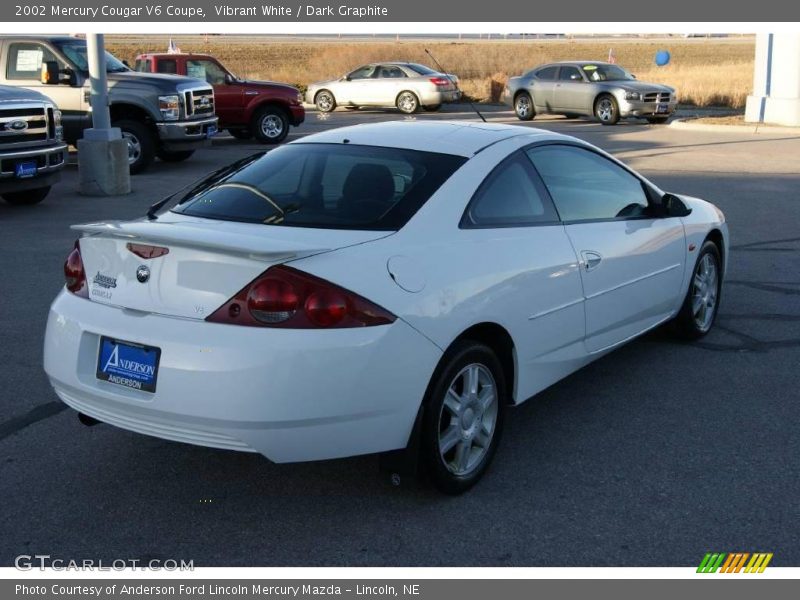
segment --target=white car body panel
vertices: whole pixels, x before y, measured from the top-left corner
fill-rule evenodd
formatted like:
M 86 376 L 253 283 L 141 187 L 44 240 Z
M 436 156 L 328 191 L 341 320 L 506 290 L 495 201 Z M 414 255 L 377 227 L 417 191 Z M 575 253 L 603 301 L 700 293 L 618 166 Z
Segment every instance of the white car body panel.
M 83 225 L 87 279 L 96 271 L 117 273 L 118 299 L 90 301 L 62 290 L 50 309 L 45 344 L 45 369 L 59 397 L 78 411 L 126 429 L 200 445 L 258 452 L 276 462 L 323 459 L 399 449 L 406 445 L 426 389 L 444 352 L 466 329 L 486 322 L 504 328 L 514 343 L 514 403 L 521 402 L 623 342 L 674 316 L 682 304 L 699 248 L 713 229 L 721 235 L 723 261 L 728 262 L 728 231 L 721 212 L 703 200 L 681 197 L 693 211 L 687 217 L 513 227 L 461 229 L 458 224 L 475 190 L 500 161 L 518 149 L 533 143 L 570 139 L 549 132 L 489 124 L 394 122 L 329 131 L 302 139 L 302 143 L 341 143 L 408 148 L 470 157 L 398 231 L 343 231 L 221 222 L 166 213 L 158 221 Z M 305 330 L 247 327 L 206 322 L 190 311 L 202 299 L 210 312 L 271 265 L 280 262 L 335 283 L 377 304 L 399 317 L 390 325 L 349 329 Z M 121 387 L 95 378 L 100 335 L 161 348 L 157 390 L 153 394 Z M 121 278 L 139 259 L 122 248 L 128 240 L 168 245 L 174 261 L 152 271 L 164 292 L 149 295 Z M 601 255 L 600 267 L 587 272 L 580 251 L 589 249 Z M 190 276 L 179 275 L 188 266 Z

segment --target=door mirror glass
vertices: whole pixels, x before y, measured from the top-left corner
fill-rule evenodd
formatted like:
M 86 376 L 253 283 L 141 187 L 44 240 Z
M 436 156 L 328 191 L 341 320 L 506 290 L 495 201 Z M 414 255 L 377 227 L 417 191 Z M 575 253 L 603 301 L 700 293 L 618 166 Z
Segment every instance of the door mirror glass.
M 230 85 L 234 83 L 235 82 L 235 78 L 229 73 L 225 73 L 224 78 L 224 82 L 225 84 Z
M 684 217 L 689 215 L 693 210 L 685 204 L 678 196 L 670 193 L 665 193 L 661 200 L 665 216 L 670 217 Z

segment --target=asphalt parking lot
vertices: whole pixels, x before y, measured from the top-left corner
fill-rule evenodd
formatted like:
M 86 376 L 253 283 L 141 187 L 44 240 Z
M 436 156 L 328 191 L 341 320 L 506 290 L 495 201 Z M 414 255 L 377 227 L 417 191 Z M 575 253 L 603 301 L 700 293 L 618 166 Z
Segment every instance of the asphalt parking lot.
M 19 554 L 46 554 L 63 559 L 193 559 L 196 566 L 474 566 L 691 566 L 709 551 L 774 552 L 773 566 L 800 566 L 800 412 L 798 388 L 800 381 L 800 135 L 695 132 L 630 123 L 614 127 L 555 118 L 530 124 L 581 137 L 616 154 L 665 189 L 710 199 L 727 214 L 733 245 L 717 328 L 699 344 L 678 343 L 661 330 L 651 333 L 582 370 L 510 413 L 502 445 L 490 472 L 472 492 L 452 499 L 412 480 L 393 488 L 378 471 L 376 457 L 277 466 L 258 456 L 189 446 L 130 433 L 106 425 L 87 428 L 53 394 L 41 368 L 41 349 L 48 305 L 63 284 L 62 264 L 76 236 L 69 224 L 142 215 L 150 203 L 218 167 L 262 148 L 223 135 L 182 165 L 159 163 L 133 180 L 134 192 L 126 197 L 100 199 L 77 196 L 77 169 L 69 167 L 59 187 L 39 206 L 21 209 L 0 202 L 0 411 L 0 565 L 9 566 Z M 333 127 L 402 116 L 394 113 L 337 111 L 323 119 L 313 112 L 291 138 Z M 461 106 L 419 118 L 477 118 Z M 490 110 L 490 120 L 518 123 L 509 112 Z

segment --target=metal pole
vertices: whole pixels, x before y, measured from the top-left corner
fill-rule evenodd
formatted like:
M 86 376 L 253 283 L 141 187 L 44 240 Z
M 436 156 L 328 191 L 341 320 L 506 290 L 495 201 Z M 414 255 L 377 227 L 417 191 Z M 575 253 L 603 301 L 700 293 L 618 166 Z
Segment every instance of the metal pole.
M 111 132 L 106 69 L 106 60 L 103 34 L 89 33 L 87 37 L 87 58 L 89 67 L 90 83 L 90 102 L 92 110 L 92 117 L 94 133 L 106 139 L 119 139 L 119 131 L 114 136 Z

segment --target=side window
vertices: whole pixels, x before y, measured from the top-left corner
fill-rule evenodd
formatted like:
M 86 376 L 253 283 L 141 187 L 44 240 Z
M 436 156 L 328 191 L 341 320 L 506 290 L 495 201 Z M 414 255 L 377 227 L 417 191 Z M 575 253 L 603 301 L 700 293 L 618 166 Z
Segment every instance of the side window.
M 591 151 L 571 146 L 550 145 L 529 149 L 527 153 L 544 182 L 563 221 L 601 220 L 642 217 L 648 216 L 648 201 L 641 181 L 623 168 L 607 159 Z
M 29 43 L 13 43 L 9 45 L 7 60 L 7 71 L 6 75 L 7 79 L 24 79 L 39 80 L 41 76 L 41 68 L 43 62 L 57 60 L 53 53 L 43 45 L 36 43 Z
M 208 83 L 214 85 L 223 84 L 225 81 L 225 71 L 215 62 L 207 60 L 187 60 L 187 70 L 186 75 L 192 78 L 203 79 Z
M 559 74 L 559 80 L 566 81 L 582 81 L 582 77 L 580 73 L 579 69 L 573 66 L 561 66 Z
M 558 217 L 540 183 L 533 173 L 529 162 L 522 153 L 517 153 L 504 161 L 493 171 L 481 185 L 467 208 L 461 222 L 461 228 L 525 226 L 526 225 L 558 222 Z
M 405 78 L 406 76 L 402 69 L 396 66 L 392 65 L 383 65 L 379 67 L 378 78 Z
M 555 66 L 551 67 L 546 67 L 535 72 L 536 79 L 544 80 L 555 80 L 558 72 L 558 67 Z
M 177 74 L 177 63 L 175 59 L 159 59 L 157 62 L 157 72 L 165 74 Z
M 368 65 L 359 68 L 349 74 L 349 78 L 352 80 L 368 79 L 373 77 L 377 67 L 374 65 Z

